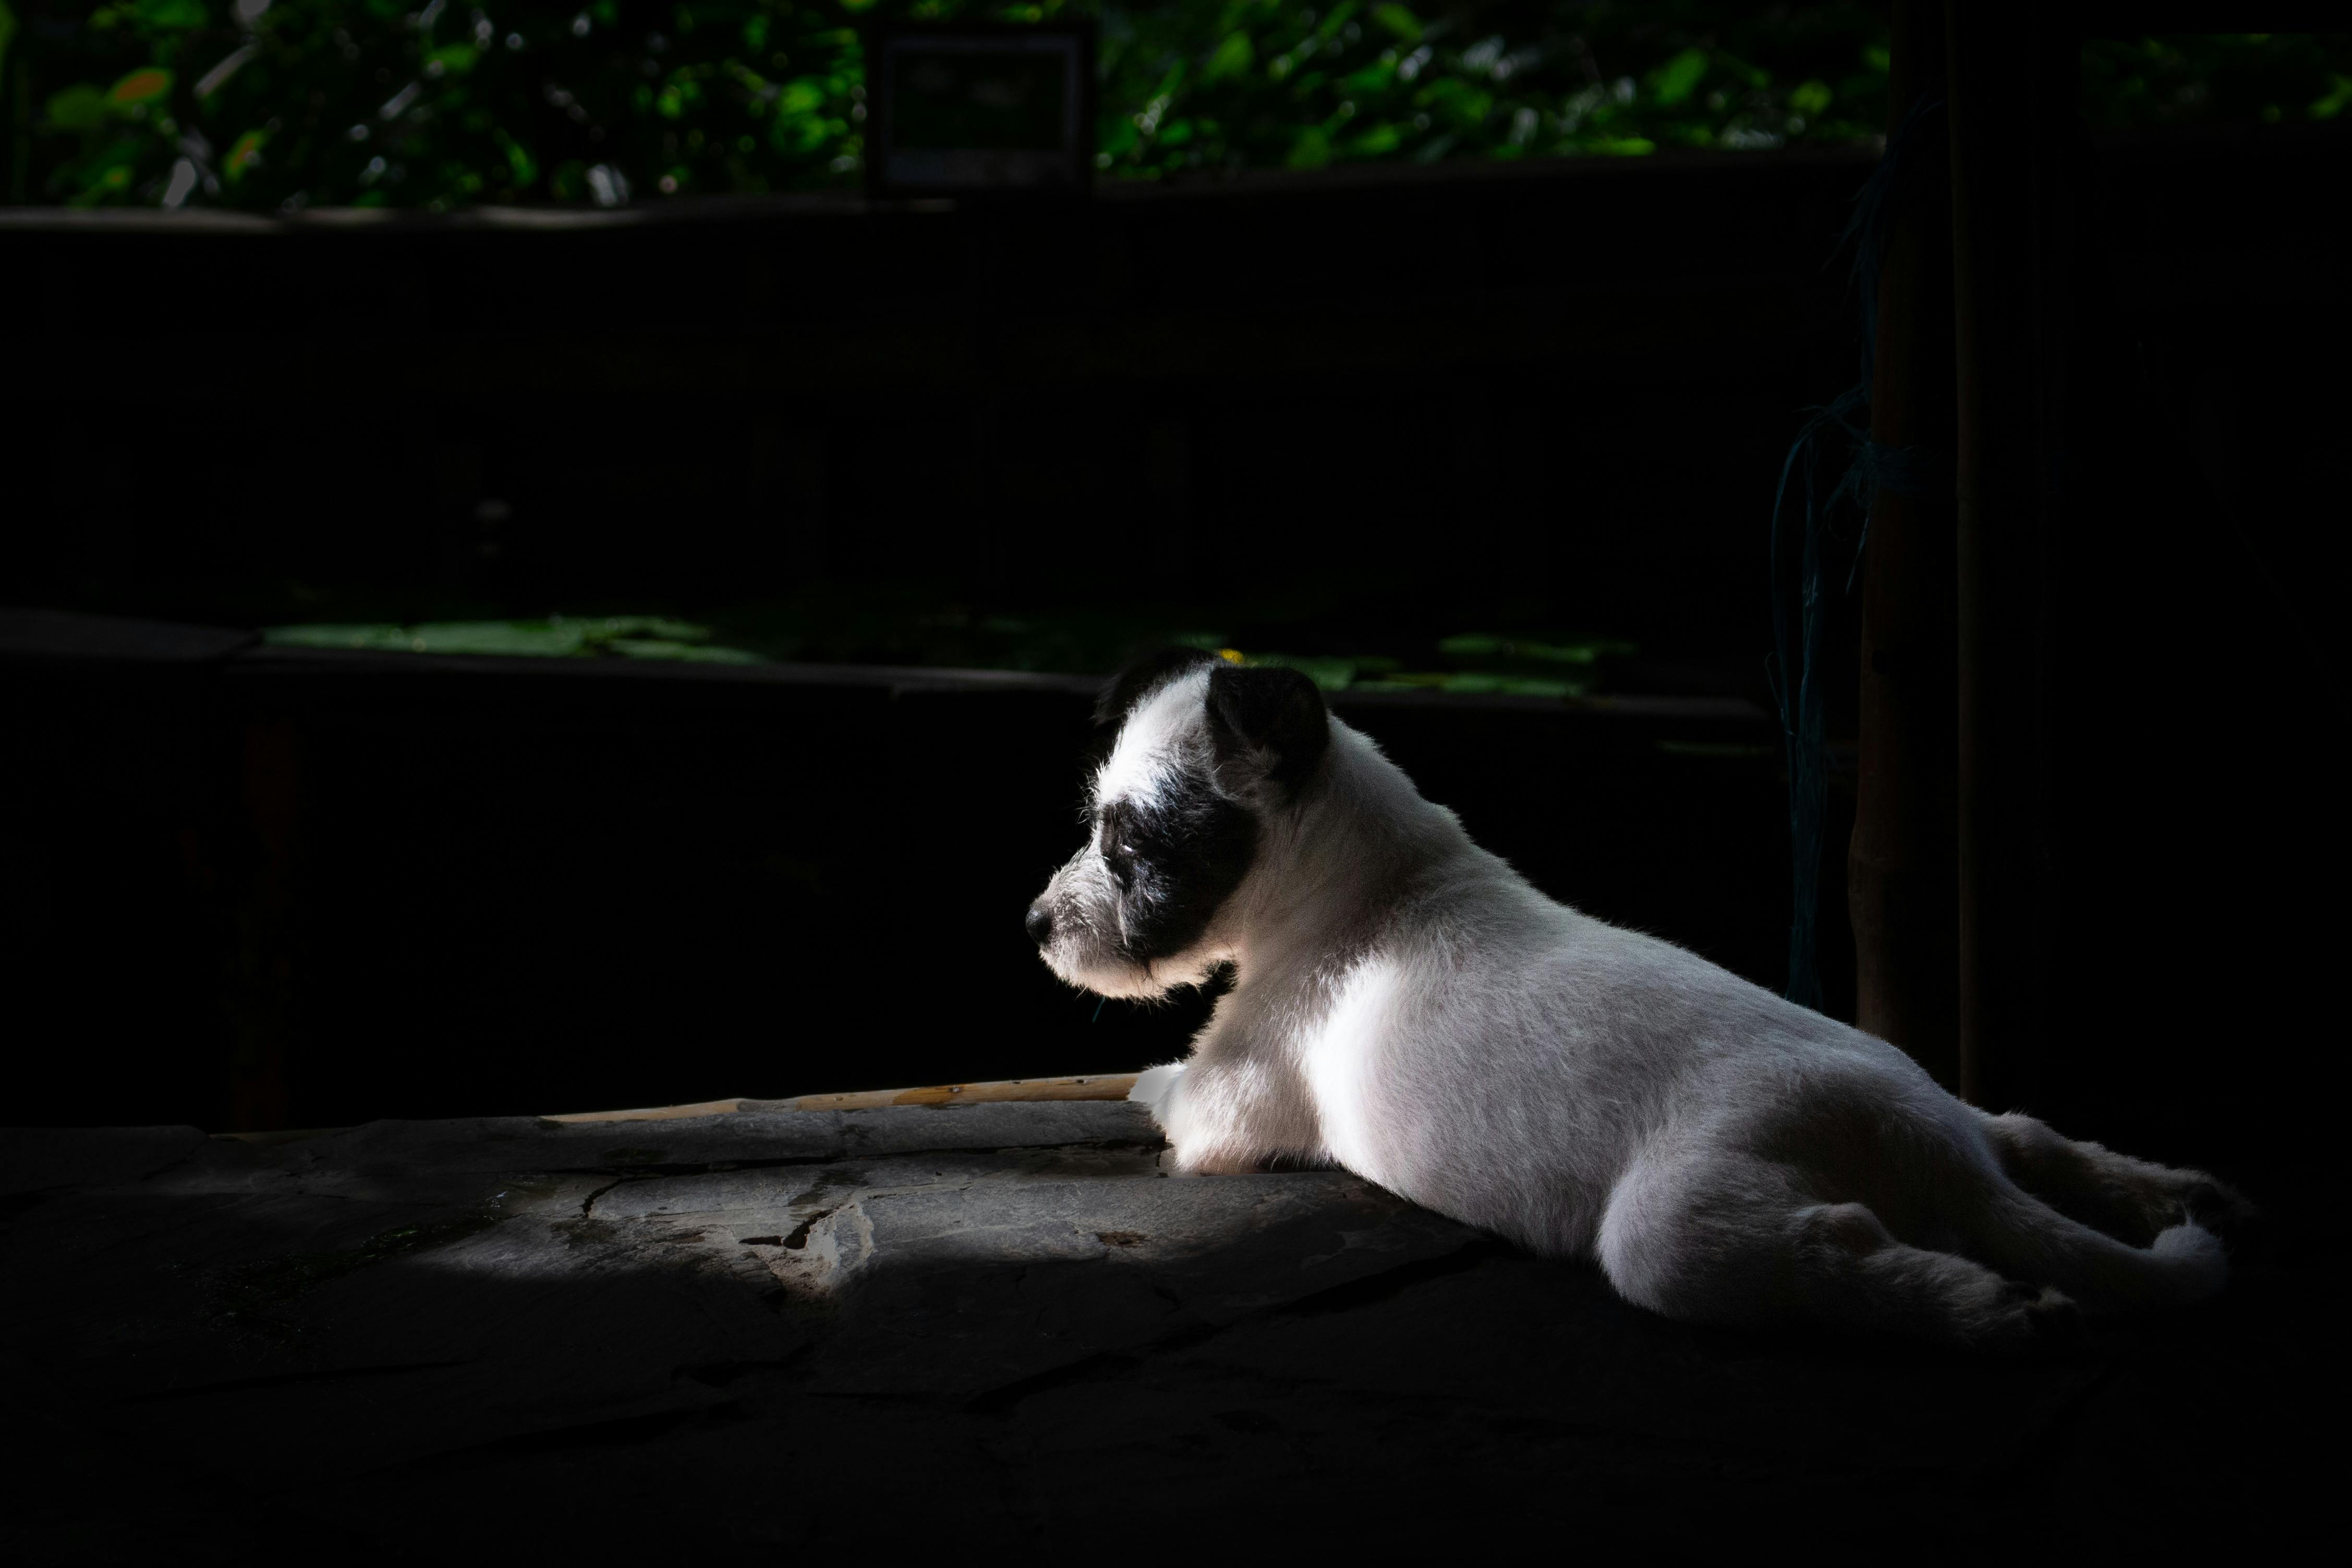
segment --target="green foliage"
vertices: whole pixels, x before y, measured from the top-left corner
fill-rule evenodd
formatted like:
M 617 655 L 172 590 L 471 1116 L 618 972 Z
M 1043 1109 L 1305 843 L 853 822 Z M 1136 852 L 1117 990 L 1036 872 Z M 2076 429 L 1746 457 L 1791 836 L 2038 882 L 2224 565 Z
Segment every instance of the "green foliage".
M 262 211 L 325 204 L 442 208 L 477 203 L 618 204 L 667 194 L 754 193 L 855 184 L 863 159 L 864 78 L 858 25 L 874 15 L 1031 21 L 1096 16 L 1101 26 L 1100 168 L 1116 179 L 1370 161 L 1404 162 L 1866 141 L 1882 132 L 1887 54 L 1880 7 L 1857 2 L 1749 7 L 1693 0 L 1181 0 L 1143 7 L 1080 0 L 604 0 L 523 12 L 450 0 L 0 0 L 0 79 L 10 98 L 12 200 L 95 204 L 212 204 Z M 2094 44 L 2085 52 L 2085 111 L 2097 126 L 2335 119 L 2352 102 L 2352 36 L 2219 35 Z
M 787 606 L 748 606 L 722 617 L 727 645 L 714 643 L 710 628 L 660 616 L 625 615 L 467 622 L 316 623 L 271 627 L 263 635 L 270 645 L 417 653 L 570 658 L 614 657 L 744 664 L 780 660 L 909 664 L 1097 674 L 1113 667 L 1138 648 L 1169 642 L 1200 647 L 1241 663 L 1298 668 L 1325 690 L 1393 689 L 1569 698 L 1587 695 L 1601 684 L 1610 661 L 1635 653 L 1631 643 L 1603 639 L 1562 640 L 1475 633 L 1436 639 L 1392 635 L 1385 651 L 1311 655 L 1239 648 L 1225 632 L 1171 632 L 1150 612 L 975 617 L 954 610 L 913 614 L 903 602 L 831 606 L 818 618 Z
M 2084 50 L 2085 101 L 2096 105 L 2098 122 L 2114 129 L 2221 122 L 2244 124 L 2335 120 L 2352 103 L 2352 35 L 2195 35 L 2089 41 Z
M 126 0 L 91 9 L 61 0 L 10 0 L 33 19 L 35 97 L 43 104 L 21 200 L 91 204 L 201 202 L 269 211 L 324 204 L 444 208 L 466 204 L 550 202 L 612 205 L 655 194 L 765 192 L 831 185 L 856 177 L 864 71 L 850 5 L 793 5 L 791 0 L 592 1 L 577 9 L 489 10 L 440 0 Z
M 1410 669 L 1398 657 L 1363 654 L 1348 657 L 1311 656 L 1224 649 L 1222 639 L 1202 633 L 1176 640 L 1215 650 L 1247 664 L 1296 668 L 1307 674 L 1321 689 L 1407 689 L 1564 698 L 1585 696 L 1594 688 L 1602 660 L 1633 654 L 1633 645 L 1608 639 L 1561 643 L 1475 633 L 1443 637 Z
M 1112 172 L 1154 177 L 1194 169 L 1310 168 L 1335 162 L 1646 153 L 1662 146 L 1759 148 L 1801 141 L 1864 141 L 1880 131 L 1885 99 L 1884 26 L 1870 5 L 1829 5 L 1761 11 L 1669 0 L 1593 0 L 1582 5 L 1510 0 L 1464 0 L 1421 14 L 1402 4 L 1299 5 L 1275 0 L 1229 0 L 1217 9 L 1216 32 L 1203 31 L 1204 6 L 1104 11 L 1105 102 L 1100 162 Z
M 740 664 L 760 662 L 758 654 L 709 643 L 710 631 L 699 625 L 657 617 L 637 616 L 574 617 L 556 616 L 542 620 L 430 622 L 410 626 L 384 623 L 286 625 L 268 629 L 263 637 L 271 645 L 397 652 L 549 657 L 620 656 L 656 660 Z

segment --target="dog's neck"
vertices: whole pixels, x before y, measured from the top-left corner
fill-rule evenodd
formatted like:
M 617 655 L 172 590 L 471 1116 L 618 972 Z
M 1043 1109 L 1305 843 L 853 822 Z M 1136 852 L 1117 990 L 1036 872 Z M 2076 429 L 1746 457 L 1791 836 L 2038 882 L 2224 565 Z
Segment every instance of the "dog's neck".
M 1464 859 L 1480 854 L 1452 812 L 1423 799 L 1405 775 L 1359 732 L 1334 720 L 1327 757 L 1300 800 L 1271 813 L 1265 821 L 1258 861 L 1233 903 L 1237 918 L 1226 939 L 1240 984 L 1268 968 L 1318 974 L 1346 967 L 1403 910 L 1423 899 L 1432 884 L 1457 875 Z

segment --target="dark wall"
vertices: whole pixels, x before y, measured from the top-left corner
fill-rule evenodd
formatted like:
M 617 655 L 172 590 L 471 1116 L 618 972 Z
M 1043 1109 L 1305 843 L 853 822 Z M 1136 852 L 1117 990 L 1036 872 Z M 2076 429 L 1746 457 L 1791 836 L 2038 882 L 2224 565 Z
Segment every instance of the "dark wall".
M 2052 455 L 2053 623 L 2015 632 L 2046 639 L 2055 674 L 2044 714 L 2053 870 L 2046 921 L 2054 967 L 2049 1035 L 2032 1078 L 2034 1096 L 2113 1144 L 2182 1162 L 2241 1160 L 2279 1211 L 2340 1232 L 2321 1193 L 2332 1096 L 2309 1091 L 2333 1077 L 2331 985 L 2342 925 L 2315 894 L 2342 881 L 2351 846 L 2333 753 L 2347 726 L 2344 433 L 2352 426 L 2352 315 L 2341 306 L 2352 281 L 2331 192 L 2352 177 L 2352 141 L 2340 131 L 2273 139 L 2238 134 L 2100 147 L 2091 162 L 2072 395 L 2082 407 L 2067 447 Z
M 25 445 L 29 547 L 10 564 L 16 600 L 189 619 L 308 619 L 304 604 L 476 602 L 516 612 L 701 604 L 789 593 L 817 579 L 940 577 L 979 605 L 1083 602 L 1111 583 L 1161 598 L 1230 599 L 1348 590 L 1402 601 L 1416 617 L 1491 613 L 1504 562 L 1517 602 L 1617 635 L 1720 646 L 1759 627 L 1760 511 L 1799 408 L 1852 376 L 1853 333 L 1843 268 L 1824 266 L 1867 162 L 1843 153 L 1341 174 L 1192 189 L 1112 187 L 1086 209 L 1045 213 L 873 208 L 847 200 L 512 218 L 83 220 L 9 214 L 4 267 L 30 310 L 0 406 Z

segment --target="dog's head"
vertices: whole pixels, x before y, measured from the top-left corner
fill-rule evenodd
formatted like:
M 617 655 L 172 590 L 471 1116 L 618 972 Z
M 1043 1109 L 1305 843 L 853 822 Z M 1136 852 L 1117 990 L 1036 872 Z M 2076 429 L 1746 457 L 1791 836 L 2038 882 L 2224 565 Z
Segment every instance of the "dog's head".
M 1088 840 L 1029 908 L 1026 925 L 1049 967 L 1074 985 L 1108 996 L 1150 998 L 1205 977 L 1229 953 L 1231 904 L 1258 862 L 1269 828 L 1309 793 L 1329 747 L 1329 718 L 1314 683 L 1292 669 L 1238 666 L 1197 650 L 1173 650 L 1139 661 L 1115 679 L 1097 707 L 1097 724 L 1112 732 L 1108 754 L 1093 776 L 1085 813 Z

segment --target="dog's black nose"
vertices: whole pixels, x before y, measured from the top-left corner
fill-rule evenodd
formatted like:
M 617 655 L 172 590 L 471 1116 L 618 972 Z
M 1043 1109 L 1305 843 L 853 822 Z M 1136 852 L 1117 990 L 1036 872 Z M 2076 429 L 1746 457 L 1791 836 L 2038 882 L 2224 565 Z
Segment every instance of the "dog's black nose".
M 1048 941 L 1053 934 L 1054 923 L 1051 912 L 1040 902 L 1032 904 L 1028 909 L 1025 920 L 1025 929 L 1033 941 L 1041 946 Z

